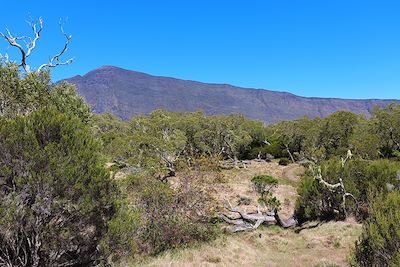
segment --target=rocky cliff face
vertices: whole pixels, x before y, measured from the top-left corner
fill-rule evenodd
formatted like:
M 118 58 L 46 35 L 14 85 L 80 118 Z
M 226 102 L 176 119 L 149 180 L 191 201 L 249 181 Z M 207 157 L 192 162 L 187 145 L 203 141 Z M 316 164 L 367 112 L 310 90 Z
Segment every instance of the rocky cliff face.
M 163 109 L 171 111 L 193 111 L 202 110 L 207 114 L 225 114 L 240 113 L 249 118 L 261 120 L 266 123 L 270 123 L 282 120 L 295 119 L 303 116 L 316 117 L 323 117 L 338 110 L 347 110 L 360 114 L 369 115 L 375 105 L 384 106 L 392 102 L 400 102 L 396 100 L 355 100 L 324 98 L 309 98 L 297 96 L 289 93 L 258 89 L 242 88 L 224 84 L 210 84 L 165 77 L 160 77 L 110 66 L 104 66 L 90 72 L 83 76 L 76 76 L 67 80 L 77 86 L 79 92 L 87 101 L 91 105 L 94 112 L 99 113 L 109 112 L 125 119 L 138 114 L 147 114 L 156 109 Z

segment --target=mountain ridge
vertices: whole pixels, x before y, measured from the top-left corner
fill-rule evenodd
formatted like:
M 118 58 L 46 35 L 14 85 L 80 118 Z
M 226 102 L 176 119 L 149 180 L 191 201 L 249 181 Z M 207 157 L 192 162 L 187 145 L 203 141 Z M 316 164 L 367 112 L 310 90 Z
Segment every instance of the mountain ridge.
M 118 67 L 106 65 L 88 72 L 84 75 L 77 75 L 65 80 L 76 85 L 79 92 L 91 106 L 95 113 L 102 113 L 109 112 L 126 120 L 134 115 L 147 114 L 155 109 L 161 108 L 171 111 L 193 111 L 202 110 L 208 115 L 240 113 L 252 119 L 262 120 L 266 123 L 271 123 L 282 120 L 295 119 L 303 116 L 316 117 L 324 117 L 338 110 L 346 110 L 369 116 L 375 104 L 381 107 L 393 102 L 400 103 L 397 99 L 356 99 L 309 97 L 300 96 L 287 92 L 275 91 L 258 88 L 246 88 L 235 86 L 229 84 L 207 83 L 190 80 L 185 80 L 171 77 L 157 76 L 141 72 L 129 70 Z

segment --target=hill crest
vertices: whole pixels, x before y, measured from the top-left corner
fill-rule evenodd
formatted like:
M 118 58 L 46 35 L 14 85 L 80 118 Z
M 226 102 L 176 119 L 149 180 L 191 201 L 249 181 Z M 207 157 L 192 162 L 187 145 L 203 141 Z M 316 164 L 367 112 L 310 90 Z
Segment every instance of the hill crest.
M 263 121 L 268 123 L 299 118 L 303 116 L 316 117 L 324 117 L 338 110 L 346 110 L 369 116 L 375 105 L 383 106 L 399 100 L 322 98 L 297 96 L 291 93 L 274 91 L 264 89 L 244 88 L 226 84 L 207 83 L 160 76 L 155 76 L 141 72 L 133 71 L 113 66 L 103 66 L 89 72 L 82 76 L 78 75 L 66 80 L 77 86 L 79 92 L 91 106 L 95 113 L 102 113 L 109 112 L 126 120 L 134 115 L 147 114 L 156 109 L 165 109 L 171 111 L 195 111 L 202 110 L 208 115 L 240 113 L 249 118 Z

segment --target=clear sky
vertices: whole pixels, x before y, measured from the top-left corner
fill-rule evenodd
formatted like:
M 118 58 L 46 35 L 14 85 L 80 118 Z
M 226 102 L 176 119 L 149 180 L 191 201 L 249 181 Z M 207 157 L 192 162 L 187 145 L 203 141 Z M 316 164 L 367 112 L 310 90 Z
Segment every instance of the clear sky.
M 356 98 L 400 98 L 400 1 L 310 0 L 253 0 L 186 0 L 78 1 L 74 0 L 54 1 L 2 0 L 0 4 L 2 11 L 0 18 L 0 29 L 10 28 L 13 33 L 30 34 L 30 27 L 24 22 L 30 18 L 43 17 L 45 25 L 43 36 L 31 61 L 34 66 L 44 62 L 62 46 L 64 40 L 58 29 L 59 18 L 66 20 L 65 30 L 74 36 L 67 55 L 77 58 L 71 66 L 57 68 L 53 73 L 53 79 L 57 80 L 86 72 L 103 65 L 112 65 L 153 74 L 209 82 L 234 84 L 240 86 L 286 91 L 305 96 Z M 4 40 L 0 40 L 0 53 L 8 52 L 13 58 L 17 56 Z

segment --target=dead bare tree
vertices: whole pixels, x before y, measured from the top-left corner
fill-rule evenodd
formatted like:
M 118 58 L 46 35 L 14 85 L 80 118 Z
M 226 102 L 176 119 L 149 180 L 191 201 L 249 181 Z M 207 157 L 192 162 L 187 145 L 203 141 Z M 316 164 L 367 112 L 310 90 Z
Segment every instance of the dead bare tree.
M 6 33 L 0 32 L 0 34 L 11 46 L 15 47 L 20 51 L 21 55 L 21 61 L 17 64 L 27 73 L 31 72 L 31 68 L 27 61 L 28 57 L 32 54 L 32 52 L 36 47 L 37 41 L 41 38 L 41 34 L 43 29 L 43 19 L 39 18 L 37 22 L 32 21 L 28 22 L 33 32 L 34 37 L 26 36 L 21 36 L 13 35 L 9 29 L 6 29 Z M 68 49 L 72 36 L 65 33 L 62 22 L 60 20 L 60 28 L 62 33 L 66 39 L 66 41 L 61 51 L 50 59 L 48 63 L 43 64 L 36 70 L 39 72 L 47 68 L 51 68 L 56 67 L 62 65 L 68 65 L 73 61 L 73 57 L 65 61 L 61 61 L 61 57 Z

